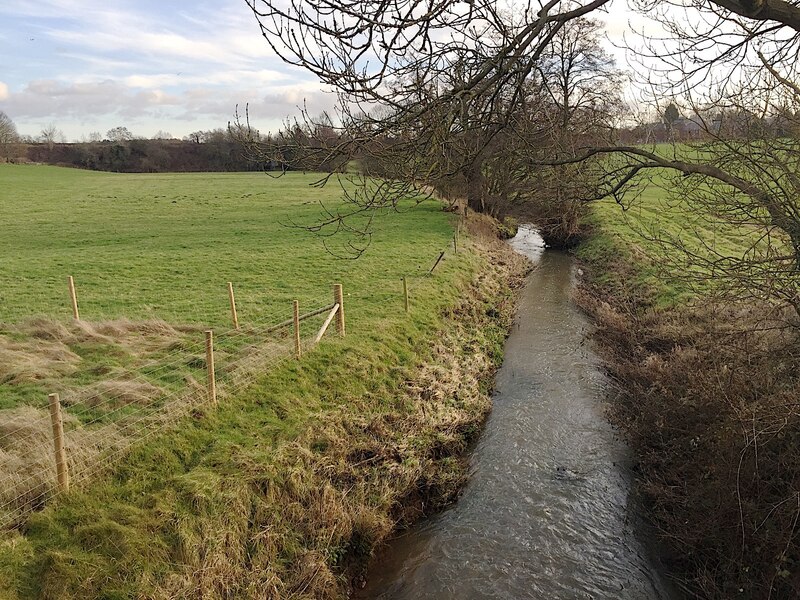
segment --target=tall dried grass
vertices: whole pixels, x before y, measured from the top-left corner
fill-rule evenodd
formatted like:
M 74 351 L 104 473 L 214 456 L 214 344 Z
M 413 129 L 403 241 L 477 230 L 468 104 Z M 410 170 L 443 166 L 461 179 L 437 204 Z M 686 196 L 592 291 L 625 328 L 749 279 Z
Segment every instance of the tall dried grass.
M 701 598 L 800 598 L 800 545 L 797 540 L 800 511 L 800 336 L 791 323 L 791 314 L 776 312 L 774 308 L 712 303 L 668 311 L 642 311 L 636 300 L 610 297 L 595 288 L 582 290 L 578 300 L 594 317 L 597 324 L 596 339 L 608 369 L 620 392 L 611 417 L 623 428 L 638 457 L 639 486 L 657 525 L 672 551 L 671 565 L 688 594 Z
M 180 348 L 185 338 L 181 331 L 162 321 L 155 320 L 139 322 L 123 319 L 95 323 L 83 322 L 64 323 L 46 318 L 35 318 L 19 324 L 0 326 L 0 384 L 13 385 L 34 383 L 40 386 L 42 402 L 50 390 L 61 390 L 69 471 L 82 477 L 98 464 L 101 455 L 122 449 L 141 428 L 169 422 L 177 416 L 175 406 L 146 420 L 135 420 L 120 418 L 118 423 L 102 423 L 83 425 L 67 410 L 72 406 L 79 406 L 82 413 L 91 408 L 111 415 L 127 405 L 145 409 L 168 394 L 165 389 L 137 376 L 136 365 L 157 365 L 165 361 L 163 351 Z M 55 489 L 55 473 L 51 424 L 48 411 L 24 405 L 0 411 L 0 522 L 5 527 L 17 527 L 28 513 L 38 509 L 52 496 Z M 64 378 L 85 367 L 75 347 L 88 344 L 107 351 L 123 350 L 134 365 L 131 369 L 104 373 L 108 378 L 83 386 L 65 383 Z M 187 378 L 185 391 L 187 405 L 197 395 L 200 387 L 193 379 Z

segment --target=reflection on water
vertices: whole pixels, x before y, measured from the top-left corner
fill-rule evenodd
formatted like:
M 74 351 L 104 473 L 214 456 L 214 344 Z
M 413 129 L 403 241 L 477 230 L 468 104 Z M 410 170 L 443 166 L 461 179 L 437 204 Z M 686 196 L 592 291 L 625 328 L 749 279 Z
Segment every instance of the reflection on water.
M 521 296 L 518 314 L 506 347 L 504 363 L 497 375 L 493 413 L 471 459 L 473 475 L 457 505 L 395 539 L 375 563 L 366 589 L 358 596 L 385 599 L 457 598 L 462 599 L 499 598 L 584 599 L 656 599 L 669 597 L 634 533 L 628 505 L 629 485 L 626 474 L 627 450 L 617 439 L 602 414 L 604 379 L 597 369 L 597 359 L 584 344 L 586 320 L 571 304 L 572 266 L 569 256 L 545 250 L 541 238 L 531 229 L 523 226 L 511 245 L 539 263 Z

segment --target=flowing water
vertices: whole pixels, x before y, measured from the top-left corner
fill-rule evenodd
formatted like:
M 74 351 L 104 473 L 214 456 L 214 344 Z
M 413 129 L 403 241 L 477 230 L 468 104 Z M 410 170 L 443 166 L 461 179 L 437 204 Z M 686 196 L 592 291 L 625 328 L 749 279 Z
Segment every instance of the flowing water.
M 392 541 L 376 561 L 360 597 L 386 599 L 471 599 L 496 598 L 648 600 L 677 597 L 664 586 L 636 532 L 641 528 L 629 501 L 628 451 L 604 418 L 605 382 L 591 349 L 585 345 L 586 319 L 569 300 L 574 281 L 572 260 L 565 254 L 544 250 L 541 238 L 530 227 L 522 227 L 511 245 L 538 264 L 522 293 L 515 323 L 506 344 L 503 364 L 497 375 L 493 411 L 471 458 L 472 476 L 457 504 Z

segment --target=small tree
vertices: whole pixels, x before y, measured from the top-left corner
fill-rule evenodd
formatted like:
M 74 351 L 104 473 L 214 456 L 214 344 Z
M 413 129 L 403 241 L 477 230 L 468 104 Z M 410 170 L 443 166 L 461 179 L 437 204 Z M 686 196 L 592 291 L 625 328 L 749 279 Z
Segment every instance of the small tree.
M 5 112 L 0 111 L 0 145 L 10 144 L 18 141 L 19 137 L 15 124 Z
M 109 130 L 106 134 L 106 138 L 110 141 L 115 142 L 124 142 L 132 140 L 133 136 L 127 128 L 123 126 L 119 126 Z
M 5 112 L 0 111 L 0 159 L 7 160 L 13 156 L 13 144 L 19 141 L 19 136 L 15 125 Z
M 681 116 L 679 111 L 677 107 L 674 103 L 670 103 L 666 108 L 663 115 L 663 121 L 667 129 L 671 131 L 675 123 L 679 120 Z
M 53 123 L 49 123 L 41 130 L 39 138 L 41 142 L 48 144 L 49 149 L 52 150 L 55 143 L 64 141 L 64 134 Z

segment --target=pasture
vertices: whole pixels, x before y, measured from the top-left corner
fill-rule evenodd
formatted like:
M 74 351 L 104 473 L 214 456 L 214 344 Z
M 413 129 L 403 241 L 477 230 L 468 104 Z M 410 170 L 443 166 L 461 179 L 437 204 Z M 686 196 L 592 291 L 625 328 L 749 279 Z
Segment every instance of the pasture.
M 47 394 L 61 393 L 71 465 L 88 482 L 108 454 L 120 455 L 141 437 L 166 428 L 204 394 L 206 371 L 204 329 L 214 329 L 218 379 L 226 402 L 293 354 L 290 328 L 273 329 L 292 317 L 292 300 L 298 300 L 302 313 L 332 304 L 332 283 L 343 283 L 348 327 L 363 348 L 377 357 L 392 338 L 384 334 L 410 323 L 409 342 L 437 320 L 441 309 L 456 298 L 458 282 L 467 280 L 480 261 L 470 252 L 450 253 L 431 277 L 426 274 L 441 251 L 452 243 L 452 219 L 437 202 L 412 203 L 382 215 L 366 253 L 356 261 L 333 256 L 348 240 L 338 235 L 324 240 L 304 228 L 319 222 L 324 207 L 334 211 L 342 206 L 336 183 L 321 189 L 312 185 L 319 175 L 291 173 L 279 178 L 254 173 L 140 174 L 108 174 L 42 166 L 0 165 L 0 204 L 4 217 L 0 225 L 0 477 L 3 482 L 0 509 L 3 525 L 16 524 L 54 491 Z M 81 321 L 73 321 L 66 276 L 75 278 Z M 302 324 L 302 344 L 307 349 L 324 313 Z M 240 330 L 232 328 L 227 282 L 234 284 Z M 408 277 L 414 316 L 404 314 L 401 277 Z M 295 419 L 285 415 L 277 429 L 286 430 Z M 297 423 L 302 423 L 307 406 L 297 405 Z
M 665 308 L 682 304 L 716 291 L 717 287 L 725 284 L 724 269 L 715 270 L 714 265 L 724 265 L 736 261 L 746 262 L 748 258 L 767 256 L 783 243 L 779 235 L 769 238 L 757 224 L 762 217 L 756 214 L 735 224 L 703 203 L 688 200 L 703 193 L 703 187 L 693 188 L 698 182 L 666 170 L 654 170 L 644 184 L 621 205 L 609 198 L 592 204 L 586 223 L 593 232 L 578 251 L 578 255 L 595 265 L 606 265 L 597 270 L 598 282 L 618 289 L 623 287 L 640 297 L 646 297 L 656 306 Z
M 452 238 L 452 224 L 435 201 L 387 214 L 380 220 L 367 253 L 360 261 L 332 256 L 346 242 L 340 235 L 324 240 L 302 228 L 319 222 L 323 205 L 334 210 L 340 207 L 340 190 L 335 183 L 322 189 L 310 186 L 319 176 L 290 173 L 278 179 L 262 174 L 110 174 L 42 166 L 0 165 L 0 204 L 3 214 L 0 230 L 0 354 L 5 350 L 6 364 L 0 368 L 0 409 L 26 404 L 45 406 L 47 392 L 90 384 L 114 372 L 137 367 L 143 352 L 150 363 L 181 346 L 189 347 L 202 342 L 202 328 L 232 329 L 227 284 L 233 281 L 239 320 L 245 329 L 277 323 L 291 317 L 291 302 L 298 299 L 302 312 L 330 303 L 332 282 L 343 282 L 354 328 L 375 331 L 400 306 L 401 276 L 418 280 L 416 304 L 426 306 L 421 290 L 432 290 L 423 276 Z M 74 277 L 83 327 L 73 325 L 66 276 Z M 244 335 L 238 345 L 254 343 Z

